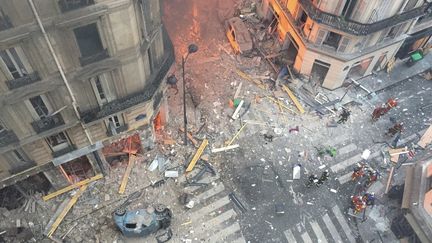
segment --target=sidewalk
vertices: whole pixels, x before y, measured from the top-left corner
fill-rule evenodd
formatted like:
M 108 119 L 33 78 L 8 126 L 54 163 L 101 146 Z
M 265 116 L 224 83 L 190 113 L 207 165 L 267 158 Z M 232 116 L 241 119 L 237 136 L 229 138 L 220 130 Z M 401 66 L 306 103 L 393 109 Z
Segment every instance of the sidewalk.
M 420 61 L 409 68 L 402 60 L 397 61 L 393 70 L 389 75 L 385 70 L 383 70 L 376 74 L 367 76 L 357 80 L 355 80 L 372 93 L 370 94 L 358 87 L 351 85 L 347 87 L 342 87 L 331 91 L 322 88 L 319 92 L 327 96 L 330 100 L 343 99 L 339 105 L 345 105 L 353 102 L 374 107 L 376 102 L 377 102 L 375 94 L 390 88 L 419 74 L 427 70 L 432 67 L 432 54 L 429 53 Z
M 361 84 L 371 91 L 374 92 L 379 92 L 410 78 L 414 76 L 427 70 L 432 67 L 432 53 L 428 53 L 421 61 L 410 67 L 407 66 L 404 61 L 398 60 L 395 65 L 395 66 L 389 75 L 385 70 L 381 71 L 376 75 L 372 75 L 356 80 Z

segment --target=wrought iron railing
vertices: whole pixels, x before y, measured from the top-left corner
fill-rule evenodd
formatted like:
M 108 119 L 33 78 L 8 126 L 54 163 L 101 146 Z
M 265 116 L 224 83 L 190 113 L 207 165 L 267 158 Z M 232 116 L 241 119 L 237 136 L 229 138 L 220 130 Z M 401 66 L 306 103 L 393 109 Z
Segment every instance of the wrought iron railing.
M 15 133 L 11 130 L 5 130 L 1 132 L 0 133 L 0 147 L 2 147 L 18 142 L 18 138 Z
M 350 19 L 346 19 L 342 16 L 340 16 L 328 13 L 321 10 L 314 5 L 311 0 L 298 0 L 304 10 L 311 19 L 320 24 L 323 24 L 342 31 L 350 34 L 357 35 L 367 35 L 384 29 L 398 24 L 417 17 L 424 15 L 427 8 L 427 4 L 410 10 L 376 22 L 372 23 L 361 23 Z M 277 1 L 282 2 L 282 0 Z
M 152 99 L 162 82 L 166 74 L 171 66 L 175 61 L 174 50 L 171 42 L 168 37 L 164 37 L 165 52 L 165 56 L 158 72 L 152 74 L 150 78 L 151 82 L 141 91 L 120 99 L 115 100 L 104 105 L 100 108 L 98 108 L 82 112 L 81 116 L 84 123 L 88 123 L 119 112 L 123 110 L 141 103 L 146 102 Z
M 6 84 L 10 90 L 12 90 L 26 85 L 31 84 L 35 82 L 42 80 L 37 72 L 34 72 L 26 76 L 11 80 L 7 80 L 6 83 Z
M 61 0 L 58 2 L 61 12 L 66 12 L 89 6 L 94 4 L 94 0 Z
M 12 22 L 11 24 L 10 18 L 6 15 L 4 13 L 2 9 L 0 9 L 0 31 L 2 31 L 13 27 Z
M 114 130 L 116 130 L 116 134 L 120 134 L 119 133 L 127 131 L 129 128 L 128 124 L 125 124 L 125 125 L 118 127 Z M 112 136 L 114 135 L 110 129 L 107 129 L 107 136 L 111 137 Z
M 103 50 L 95 54 L 90 56 L 80 57 L 80 62 L 81 66 L 85 66 L 92 63 L 100 61 L 109 57 L 108 50 L 106 49 Z
M 72 144 L 71 145 L 67 145 L 69 146 L 65 148 L 57 151 L 53 151 L 52 154 L 53 158 L 55 158 L 63 155 L 73 151 L 76 150 L 76 146 Z
M 43 118 L 40 120 L 32 122 L 31 124 L 33 128 L 38 134 L 49 130 L 65 124 L 63 119 L 60 113 L 57 113 L 57 114 L 47 117 Z

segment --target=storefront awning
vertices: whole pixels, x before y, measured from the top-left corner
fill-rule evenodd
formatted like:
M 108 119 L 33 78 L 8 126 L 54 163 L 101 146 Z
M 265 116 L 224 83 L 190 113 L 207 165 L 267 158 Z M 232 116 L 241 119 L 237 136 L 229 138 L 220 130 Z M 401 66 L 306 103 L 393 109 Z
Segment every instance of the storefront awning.
M 67 154 L 57 157 L 52 160 L 52 163 L 56 166 L 57 166 L 83 156 L 100 149 L 104 146 L 103 145 L 101 141 L 99 141 L 95 143 L 95 144 L 75 150 Z

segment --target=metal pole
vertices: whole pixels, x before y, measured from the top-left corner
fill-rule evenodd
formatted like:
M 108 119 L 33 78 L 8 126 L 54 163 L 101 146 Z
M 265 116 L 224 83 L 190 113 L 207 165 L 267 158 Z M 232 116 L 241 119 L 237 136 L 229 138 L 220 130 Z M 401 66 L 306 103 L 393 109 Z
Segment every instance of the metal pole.
M 185 78 L 185 70 L 184 68 L 186 60 L 185 56 L 183 54 L 182 59 L 182 71 L 183 89 L 183 106 L 184 124 L 184 145 L 187 146 L 187 123 L 186 106 L 186 99 Z

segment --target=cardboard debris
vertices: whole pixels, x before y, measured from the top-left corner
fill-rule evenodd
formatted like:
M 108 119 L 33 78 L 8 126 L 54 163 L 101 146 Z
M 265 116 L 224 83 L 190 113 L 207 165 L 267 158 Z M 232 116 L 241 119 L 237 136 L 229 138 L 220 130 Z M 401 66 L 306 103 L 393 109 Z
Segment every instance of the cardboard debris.
M 407 147 L 403 147 L 405 148 L 390 149 L 388 150 L 391 157 L 396 156 L 402 154 L 409 153 L 409 151 Z
M 178 171 L 167 171 L 169 170 L 165 171 L 165 177 L 172 177 L 170 178 L 174 177 L 178 177 L 179 175 Z
M 300 179 L 301 177 L 301 166 L 302 165 L 298 164 L 294 166 L 293 169 L 293 180 Z

